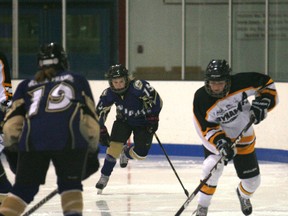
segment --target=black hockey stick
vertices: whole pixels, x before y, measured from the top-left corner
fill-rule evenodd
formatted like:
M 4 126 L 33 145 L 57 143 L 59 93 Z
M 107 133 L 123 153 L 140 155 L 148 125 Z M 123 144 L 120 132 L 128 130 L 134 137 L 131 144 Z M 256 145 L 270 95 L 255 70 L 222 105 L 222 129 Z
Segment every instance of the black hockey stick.
M 165 150 L 158 137 L 156 133 L 154 133 L 155 137 L 157 140 L 167 159 L 176 176 L 180 183 L 184 191 L 186 196 L 189 197 L 189 193 L 185 188 L 176 171 L 168 156 L 168 155 Z
M 179 216 L 185 209 L 194 198 L 197 194 L 210 178 L 211 177 L 213 172 L 217 169 L 218 164 L 221 163 L 225 156 L 221 156 L 221 157 L 212 168 L 207 176 L 202 180 L 198 186 L 188 198 L 180 208 L 175 215 L 175 216 Z M 236 144 L 240 141 L 244 134 L 251 126 L 254 122 L 255 121 L 255 117 L 252 115 L 249 122 L 248 123 L 237 137 L 234 142 L 232 146 L 236 146 Z
M 58 190 L 56 189 L 54 190 L 49 194 L 41 200 L 27 211 L 21 216 L 28 216 L 35 212 L 35 211 L 48 201 L 55 196 L 58 192 Z

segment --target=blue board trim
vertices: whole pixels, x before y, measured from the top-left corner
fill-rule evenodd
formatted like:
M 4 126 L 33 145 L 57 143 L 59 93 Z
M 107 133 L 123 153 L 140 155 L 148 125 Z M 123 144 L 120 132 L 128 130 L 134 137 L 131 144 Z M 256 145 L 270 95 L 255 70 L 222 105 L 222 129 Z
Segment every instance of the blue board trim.
M 204 157 L 203 149 L 202 145 L 195 145 L 173 144 L 162 144 L 167 154 L 173 156 L 185 156 L 200 157 Z M 275 162 L 279 162 L 288 163 L 288 151 L 286 150 L 273 149 L 263 148 L 256 148 L 256 152 L 258 160 L 270 161 Z M 160 146 L 155 144 L 151 148 L 149 154 L 154 155 L 164 154 L 163 151 Z
M 168 156 L 183 156 L 188 157 L 186 156 L 197 157 L 204 157 L 203 149 L 202 145 L 198 145 L 176 144 L 162 144 L 162 145 Z M 256 148 L 256 152 L 258 160 L 275 162 L 288 163 L 288 151 L 286 150 L 273 149 L 265 148 Z M 157 144 L 153 143 L 150 150 L 148 155 L 164 155 L 164 153 L 162 149 L 159 144 Z M 106 148 L 104 149 L 101 145 L 101 153 L 105 153 Z

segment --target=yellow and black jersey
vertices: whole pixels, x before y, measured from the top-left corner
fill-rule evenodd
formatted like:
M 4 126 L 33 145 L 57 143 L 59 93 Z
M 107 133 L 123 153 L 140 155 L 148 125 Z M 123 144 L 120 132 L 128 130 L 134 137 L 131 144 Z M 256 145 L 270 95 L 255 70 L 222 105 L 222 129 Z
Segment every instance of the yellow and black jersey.
M 194 121 L 197 132 L 201 138 L 206 149 L 215 154 L 218 154 L 215 143 L 220 139 L 226 136 L 234 140 L 250 120 L 250 111 L 251 105 L 248 99 L 250 96 L 254 96 L 252 100 L 256 97 L 266 98 L 270 98 L 270 104 L 268 110 L 269 111 L 275 107 L 278 102 L 278 97 L 274 82 L 269 76 L 260 73 L 252 72 L 248 72 L 246 73 L 240 73 L 231 76 L 231 87 L 229 93 L 224 97 L 219 99 L 211 96 L 207 93 L 204 86 L 200 88 L 195 92 L 193 104 Z M 255 140 L 255 134 L 252 126 L 250 127 L 238 144 L 237 149 L 238 154 L 245 154 L 250 153 L 254 150 Z
M 10 69 L 6 56 L 2 53 L 0 51 L 0 73 L 1 71 L 0 80 L 0 103 L 11 100 L 12 96 L 12 90 L 10 73 Z

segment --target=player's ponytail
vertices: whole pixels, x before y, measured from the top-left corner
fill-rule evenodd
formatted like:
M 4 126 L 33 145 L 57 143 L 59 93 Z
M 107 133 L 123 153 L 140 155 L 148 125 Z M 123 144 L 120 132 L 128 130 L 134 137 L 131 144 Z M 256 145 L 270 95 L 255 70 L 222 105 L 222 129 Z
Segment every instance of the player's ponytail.
M 47 79 L 48 80 L 50 81 L 52 78 L 56 76 L 57 72 L 57 71 L 53 66 L 51 67 L 47 67 L 43 68 L 35 74 L 35 81 L 40 82 L 42 82 Z

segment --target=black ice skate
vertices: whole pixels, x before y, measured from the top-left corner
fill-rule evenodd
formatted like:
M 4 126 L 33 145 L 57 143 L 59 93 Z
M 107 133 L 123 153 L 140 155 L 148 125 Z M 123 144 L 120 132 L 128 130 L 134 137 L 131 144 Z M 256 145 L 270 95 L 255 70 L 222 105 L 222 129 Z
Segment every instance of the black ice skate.
M 128 160 L 129 160 L 125 154 L 125 152 L 124 152 L 128 147 L 126 144 L 123 148 L 123 149 L 120 155 L 120 166 L 121 168 L 125 168 L 128 164 Z
M 96 185 L 97 190 L 98 188 L 97 194 L 102 194 L 103 189 L 105 188 L 109 180 L 109 176 L 106 176 L 102 174 L 99 180 Z
M 194 215 L 196 212 L 196 216 L 207 216 L 208 211 L 208 207 L 204 207 L 200 205 L 198 205 L 196 210 L 194 211 L 192 215 Z
M 244 215 L 246 215 L 246 216 L 251 214 L 252 212 L 252 205 L 250 201 L 250 199 L 246 199 L 241 196 L 238 187 L 236 190 L 240 203 L 241 207 L 241 209 Z

